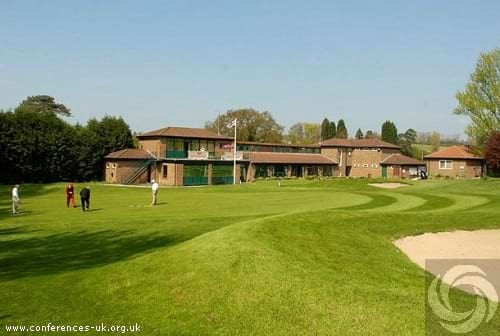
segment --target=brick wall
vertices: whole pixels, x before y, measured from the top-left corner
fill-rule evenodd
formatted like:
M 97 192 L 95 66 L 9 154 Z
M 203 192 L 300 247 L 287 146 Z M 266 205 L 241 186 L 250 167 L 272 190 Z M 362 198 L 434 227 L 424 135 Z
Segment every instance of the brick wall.
M 113 183 L 123 183 L 137 168 L 141 161 L 142 160 L 120 160 L 116 162 L 116 173 L 115 175 L 116 179 Z M 134 184 L 139 184 L 148 182 L 148 172 L 147 170 L 137 178 L 134 182 Z
M 150 151 L 153 155 L 163 157 L 165 154 L 165 152 L 160 152 L 160 147 L 161 141 L 158 139 L 149 139 L 145 140 L 140 140 L 139 143 L 139 148 L 142 149 Z
M 381 170 L 380 163 L 382 160 L 383 152 L 375 150 L 353 150 L 351 153 L 351 170 L 349 176 L 356 177 L 381 177 Z M 364 167 L 363 165 L 368 165 L 368 167 Z
M 472 178 L 476 177 L 481 176 L 482 172 L 482 160 L 460 160 L 452 159 L 452 169 L 439 169 L 439 163 L 440 159 L 426 159 L 429 175 L 434 176 L 438 175 L 443 176 L 448 176 L 454 178 Z
M 115 161 L 107 161 L 105 164 L 105 181 L 108 183 L 116 183 L 117 181 L 117 162 Z

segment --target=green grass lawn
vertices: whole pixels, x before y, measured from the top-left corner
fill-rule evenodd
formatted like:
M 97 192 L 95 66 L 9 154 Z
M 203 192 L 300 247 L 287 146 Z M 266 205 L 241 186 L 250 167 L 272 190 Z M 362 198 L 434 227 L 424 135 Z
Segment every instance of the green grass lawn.
M 144 335 L 199 334 L 240 335 L 272 334 L 277 335 L 424 335 L 425 311 L 425 279 L 429 276 L 392 245 L 393 240 L 406 235 L 459 229 L 500 228 L 500 180 L 413 182 L 413 186 L 392 190 L 384 190 L 367 185 L 367 180 L 327 180 L 321 181 L 284 181 L 280 188 L 273 180 L 244 185 L 195 188 L 161 188 L 159 196 L 159 206 L 147 207 L 150 200 L 150 189 L 92 185 L 91 212 L 84 213 L 79 209 L 66 208 L 63 184 L 21 186 L 22 215 L 10 215 L 10 189 L 0 186 L 0 325 L 33 325 L 50 323 L 65 325 L 119 325 L 140 324 Z M 480 330 L 486 335 L 496 335 L 500 329 L 500 319 L 498 315 Z M 465 309 L 475 298 L 454 290 L 454 303 Z

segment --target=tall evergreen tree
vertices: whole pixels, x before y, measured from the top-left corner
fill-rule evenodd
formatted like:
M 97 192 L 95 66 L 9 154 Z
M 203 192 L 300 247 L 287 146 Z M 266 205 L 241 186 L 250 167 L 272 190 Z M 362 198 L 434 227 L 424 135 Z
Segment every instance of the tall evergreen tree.
M 392 121 L 387 120 L 382 124 L 381 131 L 382 140 L 393 144 L 398 144 L 398 134 L 396 126 Z
M 321 130 L 320 137 L 322 141 L 328 139 L 329 139 L 330 131 L 329 132 L 330 123 L 328 119 L 326 118 L 324 118 L 321 124 Z
M 328 134 L 329 134 L 328 138 L 335 138 L 337 133 L 337 129 L 336 125 L 334 121 L 331 121 L 329 125 Z
M 337 124 L 337 127 L 336 138 L 348 138 L 348 132 L 345 123 L 343 119 L 340 119 Z
M 358 128 L 358 129 L 355 136 L 357 140 L 358 139 L 363 139 L 364 137 L 364 135 L 360 128 Z

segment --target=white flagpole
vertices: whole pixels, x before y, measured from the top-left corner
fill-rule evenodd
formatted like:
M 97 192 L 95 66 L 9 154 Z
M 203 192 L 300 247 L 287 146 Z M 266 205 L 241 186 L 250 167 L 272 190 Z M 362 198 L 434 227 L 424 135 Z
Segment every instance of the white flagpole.
M 234 140 L 233 159 L 233 184 L 236 184 L 236 157 L 237 139 L 236 141 L 237 135 L 237 119 L 234 119 Z

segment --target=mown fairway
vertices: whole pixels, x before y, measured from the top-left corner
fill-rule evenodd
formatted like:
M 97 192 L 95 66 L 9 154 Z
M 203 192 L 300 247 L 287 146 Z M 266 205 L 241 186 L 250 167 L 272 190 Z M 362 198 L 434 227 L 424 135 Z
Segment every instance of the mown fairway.
M 21 186 L 22 215 L 14 217 L 10 214 L 10 189 L 1 186 L 0 222 L 0 324 L 34 324 L 93 325 L 103 322 L 109 324 L 141 324 L 144 335 L 188 334 L 265 334 L 288 335 L 296 334 L 373 335 L 424 335 L 424 282 L 426 274 L 393 246 L 392 241 L 402 236 L 434 231 L 500 227 L 500 181 L 424 181 L 398 190 L 384 190 L 366 185 L 368 180 L 333 180 L 329 181 L 284 181 L 280 189 L 274 181 L 246 185 L 203 188 L 161 189 L 157 208 L 146 207 L 150 200 L 150 189 L 92 185 L 91 213 L 65 207 L 64 184 Z M 466 306 L 475 300 L 471 297 L 455 290 L 453 304 Z M 494 336 L 500 329 L 500 319 L 498 315 L 481 331 Z

